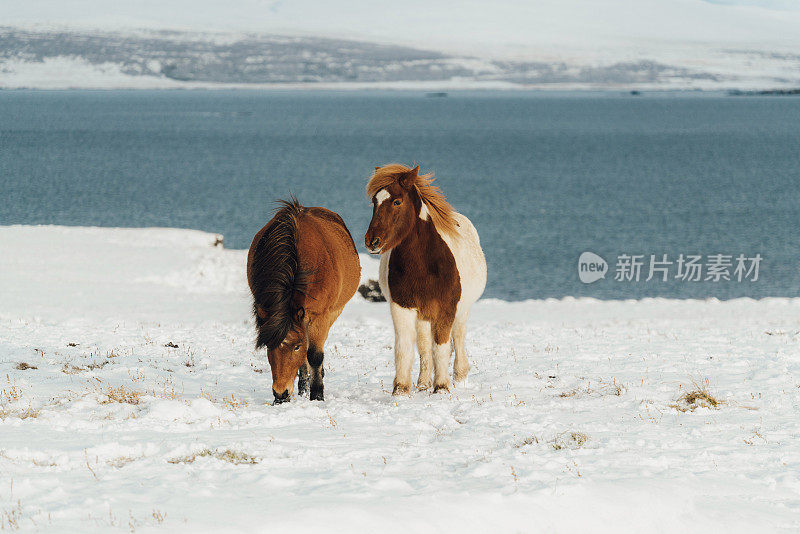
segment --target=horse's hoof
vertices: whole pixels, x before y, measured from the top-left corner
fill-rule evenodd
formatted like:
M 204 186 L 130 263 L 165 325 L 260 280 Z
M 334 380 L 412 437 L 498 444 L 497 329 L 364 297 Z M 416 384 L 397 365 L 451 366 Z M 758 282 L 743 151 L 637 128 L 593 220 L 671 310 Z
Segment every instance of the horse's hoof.
M 310 396 L 310 400 L 314 401 L 312 400 L 324 401 L 324 392 L 323 388 L 313 388 L 312 386 Z
M 429 389 L 433 385 L 429 382 L 418 382 L 417 387 L 418 391 L 423 391 Z
M 449 384 L 443 384 L 439 385 L 435 385 L 434 388 L 433 392 L 434 394 L 440 392 L 449 393 Z
M 410 386 L 403 384 L 395 384 L 393 390 L 393 395 L 396 396 L 406 395 L 410 395 Z
M 453 377 L 455 382 L 466 382 L 469 370 L 469 368 L 465 369 L 467 370 L 459 371 L 455 371 Z

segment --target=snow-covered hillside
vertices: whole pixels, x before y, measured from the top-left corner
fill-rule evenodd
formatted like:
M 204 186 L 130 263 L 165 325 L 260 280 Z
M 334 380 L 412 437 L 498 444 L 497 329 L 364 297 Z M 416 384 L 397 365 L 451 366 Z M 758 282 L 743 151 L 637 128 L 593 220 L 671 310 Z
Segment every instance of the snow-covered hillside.
M 185 86 L 311 84 L 316 87 L 392 87 L 537 87 L 744 88 L 800 85 L 800 7 L 788 2 L 731 3 L 700 0 L 559 0 L 479 2 L 375 1 L 321 2 L 317 0 L 198 2 L 188 0 L 111 2 L 95 0 L 8 0 L 0 4 L 0 25 L 17 36 L 0 47 L 0 87 L 140 86 Z M 72 41 L 104 40 L 81 55 L 68 45 L 60 55 L 43 55 L 42 42 L 65 37 Z M 180 68 L 192 63 L 195 67 L 176 78 L 163 71 L 131 70 L 130 62 L 145 64 L 156 60 Z M 297 64 L 296 57 L 311 59 L 312 69 L 292 68 L 290 77 L 272 75 L 274 71 L 285 74 L 286 63 Z M 321 45 L 334 67 L 316 69 L 320 39 L 331 41 Z M 276 38 L 296 39 L 296 49 L 289 53 L 273 45 Z M 114 58 L 129 49 L 118 40 L 138 41 L 128 62 Z M 207 66 L 216 59 L 234 72 L 209 74 Z M 72 62 L 76 75 L 64 77 L 64 62 Z M 385 46 L 408 51 L 385 58 Z M 260 67 L 261 76 L 242 76 Z M 238 53 L 218 48 L 235 44 Z M 447 60 L 430 62 L 431 55 Z M 19 37 L 22 30 L 34 36 Z M 202 46 L 183 46 L 188 42 Z
M 262 532 L 349 531 L 362 526 L 382 532 L 435 531 L 498 532 L 796 532 L 800 523 L 800 300 L 671 301 L 661 300 L 610 302 L 571 299 L 521 302 L 479 301 L 467 335 L 473 369 L 468 385 L 444 395 L 417 391 L 409 398 L 392 398 L 392 330 L 387 305 L 354 298 L 332 331 L 326 353 L 326 401 L 298 400 L 272 407 L 266 354 L 255 352 L 244 270 L 245 253 L 214 246 L 218 236 L 189 230 L 16 227 L 0 227 L 0 521 L 4 528 L 48 532 Z M 684 396 L 697 388 L 707 390 L 720 404 Z M 376 274 L 375 258 L 363 257 L 365 278 Z

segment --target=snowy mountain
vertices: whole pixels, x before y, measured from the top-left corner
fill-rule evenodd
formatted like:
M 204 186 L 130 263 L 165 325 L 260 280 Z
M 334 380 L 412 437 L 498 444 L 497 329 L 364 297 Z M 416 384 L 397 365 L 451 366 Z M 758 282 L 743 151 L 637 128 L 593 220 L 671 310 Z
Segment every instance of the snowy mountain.
M 139 0 L 124 3 L 95 0 L 8 0 L 0 5 L 0 87 L 162 87 L 236 85 L 312 84 L 316 87 L 393 87 L 720 88 L 788 87 L 800 85 L 800 11 L 786 1 L 620 0 L 559 0 L 480 2 L 402 2 L 356 0 L 335 4 L 316 0 L 204 2 Z

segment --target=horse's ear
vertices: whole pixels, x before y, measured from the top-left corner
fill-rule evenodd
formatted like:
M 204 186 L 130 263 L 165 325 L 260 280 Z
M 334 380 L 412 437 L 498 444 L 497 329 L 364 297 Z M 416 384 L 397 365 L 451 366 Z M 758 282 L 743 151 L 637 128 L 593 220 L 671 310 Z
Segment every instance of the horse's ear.
M 398 181 L 401 187 L 408 189 L 415 183 L 418 176 L 419 166 L 416 166 L 415 168 L 408 171 L 402 175 Z
M 377 172 L 381 167 L 379 166 L 375 166 L 375 171 Z
M 295 313 L 295 319 L 297 324 L 302 324 L 306 314 L 305 313 L 305 309 L 304 307 L 300 307 Z

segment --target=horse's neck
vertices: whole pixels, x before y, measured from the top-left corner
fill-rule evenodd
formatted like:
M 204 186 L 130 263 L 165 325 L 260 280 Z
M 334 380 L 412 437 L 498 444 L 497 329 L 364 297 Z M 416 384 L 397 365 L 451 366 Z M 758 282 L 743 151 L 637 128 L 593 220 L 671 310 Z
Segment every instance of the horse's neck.
M 414 227 L 409 232 L 397 248 L 405 257 L 418 259 L 420 262 L 424 261 L 424 251 L 429 250 L 438 241 L 440 241 L 438 234 L 434 226 L 430 220 L 426 220 L 416 219 Z

